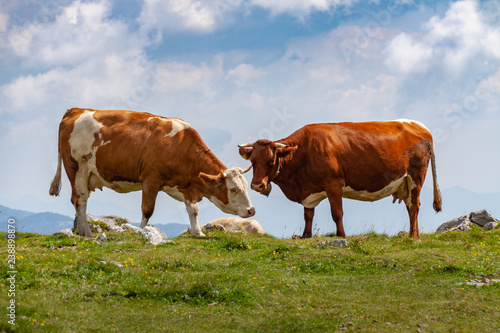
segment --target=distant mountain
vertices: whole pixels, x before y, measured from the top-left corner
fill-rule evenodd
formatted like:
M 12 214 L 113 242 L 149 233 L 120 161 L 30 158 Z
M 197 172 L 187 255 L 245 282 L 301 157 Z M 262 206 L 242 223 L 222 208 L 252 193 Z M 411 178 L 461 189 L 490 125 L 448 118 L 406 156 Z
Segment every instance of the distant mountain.
M 13 217 L 16 221 L 15 225 L 17 231 L 45 234 L 51 234 L 58 230 L 74 226 L 73 225 L 73 218 L 60 214 L 48 212 L 36 213 L 20 210 L 12 209 L 4 206 L 0 206 L 0 231 L 7 231 L 8 227 L 7 228 L 8 219 Z
M 189 225 L 185 224 L 173 223 L 169 224 L 153 224 L 170 238 L 176 237 L 177 236 L 189 228 Z

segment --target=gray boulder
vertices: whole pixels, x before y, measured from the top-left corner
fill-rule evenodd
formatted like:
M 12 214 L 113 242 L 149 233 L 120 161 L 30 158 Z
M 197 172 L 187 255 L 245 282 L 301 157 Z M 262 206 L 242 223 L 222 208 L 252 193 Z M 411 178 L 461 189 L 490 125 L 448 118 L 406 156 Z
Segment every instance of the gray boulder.
M 499 223 L 485 210 L 481 209 L 469 213 L 457 218 L 447 221 L 442 224 L 437 228 L 436 233 L 439 233 L 451 231 L 463 231 L 470 230 L 470 225 L 475 224 L 481 227 L 485 230 L 491 230 L 495 228 Z
M 496 221 L 486 210 L 482 209 L 481 210 L 477 210 L 470 213 L 469 214 L 469 219 L 474 223 L 482 227 L 489 223 L 496 222 Z
M 496 222 L 490 222 L 484 225 L 483 228 L 485 230 L 491 230 L 495 229 L 498 225 L 499 223 L 495 221 Z
M 443 223 L 437 228 L 436 233 L 441 233 L 451 231 L 463 231 L 468 230 L 470 229 L 470 225 L 471 223 L 469 219 L 469 214 L 467 214 L 460 217 L 452 219 Z

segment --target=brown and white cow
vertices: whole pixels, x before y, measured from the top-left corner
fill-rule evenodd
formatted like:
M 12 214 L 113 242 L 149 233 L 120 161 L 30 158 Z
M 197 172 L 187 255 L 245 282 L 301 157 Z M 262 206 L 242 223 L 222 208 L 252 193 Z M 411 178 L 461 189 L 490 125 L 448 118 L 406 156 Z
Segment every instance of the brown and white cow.
M 251 143 L 240 145 L 239 152 L 243 158 L 250 160 L 254 169 L 250 188 L 267 196 L 271 190 L 271 182 L 276 183 L 289 200 L 300 203 L 304 206 L 305 227 L 303 237 L 312 237 L 312 223 L 315 207 L 323 200 L 327 198 L 330 204 L 332 217 L 336 224 L 338 236 L 344 237 L 342 197 L 366 201 L 374 201 L 392 195 L 397 200 L 405 202 L 410 217 L 410 237 L 419 238 L 417 217 L 420 204 L 419 195 L 425 178 L 429 160 L 431 160 L 434 189 L 434 201 L 433 206 L 436 212 L 441 211 L 441 198 L 437 182 L 434 150 L 431 133 L 422 123 L 410 120 L 386 121 L 388 122 L 336 123 L 312 124 L 304 126 L 286 138 L 277 141 L 261 140 Z
M 98 188 L 107 187 L 121 193 L 142 190 L 142 215 L 141 228 L 145 227 L 153 213 L 157 195 L 159 191 L 165 192 L 175 199 L 185 203 L 194 235 L 203 236 L 198 223 L 198 203 L 204 196 L 224 212 L 246 218 L 255 215 L 255 210 L 248 196 L 247 183 L 243 176 L 244 170 L 240 168 L 228 168 L 212 153 L 192 126 L 177 118 L 166 118 L 146 113 L 121 110 L 100 110 L 73 108 L 68 110 L 61 121 L 59 131 L 58 164 L 57 171 L 50 188 L 50 195 L 58 195 L 61 187 L 61 159 L 72 187 L 71 200 L 76 210 L 75 227 L 79 235 L 92 236 L 86 217 L 87 200 L 91 192 Z

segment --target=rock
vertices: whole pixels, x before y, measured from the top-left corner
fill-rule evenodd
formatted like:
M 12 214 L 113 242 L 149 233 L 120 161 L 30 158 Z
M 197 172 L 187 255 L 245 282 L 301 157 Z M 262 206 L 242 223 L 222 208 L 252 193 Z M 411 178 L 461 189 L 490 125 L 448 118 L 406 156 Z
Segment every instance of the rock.
M 68 229 L 63 229 L 55 232 L 53 235 L 65 235 L 69 237 L 73 236 L 73 232 L 71 228 L 66 228 Z
M 101 227 L 101 226 L 94 224 L 90 223 L 89 225 L 91 230 L 95 230 L 97 233 L 101 233 L 103 231 Z
M 149 225 L 143 228 L 139 228 L 138 232 L 140 232 L 149 242 L 150 243 L 154 245 L 158 245 L 167 243 L 168 239 L 168 237 L 156 227 L 154 226 Z
M 125 229 L 121 226 L 117 226 L 118 225 L 114 226 L 111 226 L 109 227 L 109 231 L 114 232 L 123 232 L 124 230 Z
M 126 231 L 127 230 L 131 230 L 137 232 L 138 232 L 140 228 L 132 225 L 131 223 L 126 223 L 122 225 L 121 228 Z
M 482 227 L 483 227 L 487 224 L 492 222 L 496 222 L 494 218 L 486 211 L 486 210 L 482 209 L 481 210 L 477 210 L 470 213 L 469 214 L 469 219 L 474 223 Z
M 256 234 L 266 234 L 259 222 L 255 220 L 238 218 L 239 217 L 226 217 L 222 218 L 216 219 L 208 223 L 201 226 L 202 231 L 204 231 L 204 228 L 209 228 L 215 226 L 221 226 L 227 232 L 240 232 Z M 189 227 L 188 232 L 191 231 Z M 221 228 L 217 230 L 222 230 Z
M 441 233 L 449 231 L 456 231 L 458 230 L 463 231 L 468 230 L 470 229 L 470 225 L 471 223 L 469 219 L 469 214 L 467 214 L 460 217 L 447 221 L 442 224 L 437 228 L 436 233 Z
M 113 260 L 108 261 L 104 260 L 100 261 L 97 263 L 106 264 L 104 265 L 108 264 L 112 264 L 118 267 L 124 267 L 124 265 L 120 263 Z
M 490 222 L 484 225 L 483 228 L 485 230 L 491 230 L 495 229 L 498 225 L 499 223 L 495 221 L 496 222 Z
M 347 240 L 345 239 L 334 239 L 336 240 L 330 241 L 327 243 L 331 246 L 340 247 L 347 247 L 348 245 Z
M 491 230 L 495 228 L 499 223 L 485 210 L 481 209 L 469 213 L 457 218 L 448 221 L 443 223 L 437 228 L 436 233 L 440 233 L 450 231 L 463 231 L 470 230 L 470 225 L 475 224 L 481 227 L 485 230 Z
M 105 224 L 109 227 L 109 231 L 119 232 L 123 232 L 125 230 L 120 226 L 118 225 L 118 221 L 122 222 L 126 221 L 130 222 L 126 219 L 121 217 L 116 216 L 106 217 L 99 217 L 91 214 L 87 214 L 87 220 L 90 222 L 94 221 L 95 222 L 100 222 Z
M 107 237 L 106 232 L 105 234 L 104 232 L 100 234 L 97 238 L 99 241 L 104 242 L 108 240 Z

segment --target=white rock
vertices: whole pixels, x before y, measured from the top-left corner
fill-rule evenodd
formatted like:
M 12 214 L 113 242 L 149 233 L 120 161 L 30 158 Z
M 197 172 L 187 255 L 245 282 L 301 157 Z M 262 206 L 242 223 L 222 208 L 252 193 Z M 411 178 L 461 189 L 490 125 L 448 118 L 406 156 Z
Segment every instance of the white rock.
M 123 230 L 130 230 L 138 232 L 140 228 L 132 225 L 131 223 L 126 223 L 121 226 Z
M 145 227 L 139 230 L 139 231 L 149 242 L 150 243 L 154 245 L 158 245 L 167 243 L 168 237 L 156 227 L 154 226 L 149 225 Z
M 55 232 L 53 235 L 65 235 L 70 237 L 73 236 L 73 232 L 71 228 L 66 228 L 68 229 L 63 229 Z

